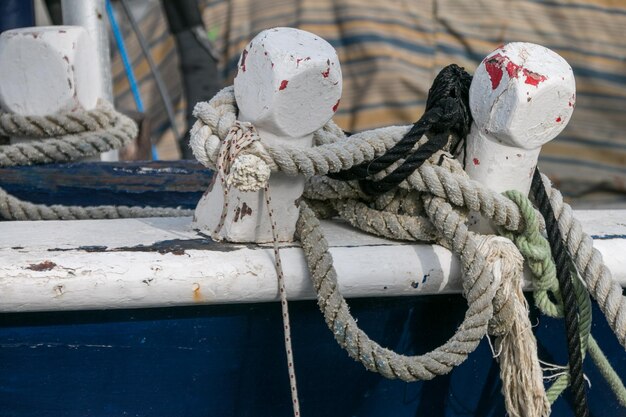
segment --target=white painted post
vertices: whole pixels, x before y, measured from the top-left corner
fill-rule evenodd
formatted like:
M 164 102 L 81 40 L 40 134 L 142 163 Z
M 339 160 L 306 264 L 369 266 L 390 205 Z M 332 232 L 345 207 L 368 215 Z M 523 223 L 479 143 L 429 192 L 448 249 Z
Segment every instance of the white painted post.
M 98 68 L 94 64 L 97 58 L 93 42 L 84 28 L 72 26 L 52 26 L 16 29 L 4 32 L 0 35 L 0 107 L 5 111 L 22 115 L 35 115 L 39 116 L 72 111 L 80 108 L 87 109 L 95 108 L 100 92 L 100 81 Z M 12 143 L 23 141 L 26 138 L 11 138 Z
M 335 50 L 323 39 L 311 33 L 291 28 L 275 28 L 259 33 L 245 48 L 240 58 L 238 74 L 234 82 L 235 94 L 239 110 L 239 120 L 252 123 L 256 128 L 263 142 L 272 145 L 306 148 L 312 146 L 312 134 L 330 120 L 337 109 L 341 95 L 342 81 L 340 66 Z M 196 207 L 194 226 L 209 234 L 215 239 L 236 242 L 272 242 L 272 231 L 262 192 L 241 192 L 231 187 L 228 196 L 228 214 L 221 230 L 216 230 L 219 223 L 224 202 L 221 181 L 215 180 L 212 186 Z M 299 212 L 297 201 L 304 190 L 304 177 L 289 177 L 282 173 L 275 173 L 270 176 L 269 185 L 279 241 L 292 241 Z
M 513 189 L 528 194 L 541 146 L 556 137 L 569 122 L 575 105 L 575 82 L 572 70 L 568 63 L 556 53 L 544 47 L 529 43 L 510 43 L 495 50 L 484 59 L 475 72 L 470 90 L 470 106 L 474 121 L 471 131 L 467 138 L 466 171 L 471 178 L 484 184 L 495 191 L 501 192 Z M 491 230 L 490 223 L 474 213 L 470 216 L 470 224 L 476 223 L 475 229 L 482 232 Z
M 52 26 L 15 29 L 4 32 L 0 35 L 0 104 L 5 111 L 26 115 L 44 115 L 70 111 L 80 107 L 90 109 L 95 108 L 99 94 L 99 73 L 94 64 L 96 56 L 91 39 L 84 28 L 71 26 Z
M 99 96 L 114 104 L 111 69 L 110 52 L 108 36 L 108 24 L 107 15 L 105 9 L 105 0 L 62 0 L 61 5 L 63 24 L 81 26 L 86 30 L 93 41 L 93 47 L 96 53 L 96 60 L 91 64 L 98 71 L 99 85 Z M 119 155 L 118 150 L 111 150 L 101 154 L 101 160 L 106 161 L 115 161 L 119 160 Z

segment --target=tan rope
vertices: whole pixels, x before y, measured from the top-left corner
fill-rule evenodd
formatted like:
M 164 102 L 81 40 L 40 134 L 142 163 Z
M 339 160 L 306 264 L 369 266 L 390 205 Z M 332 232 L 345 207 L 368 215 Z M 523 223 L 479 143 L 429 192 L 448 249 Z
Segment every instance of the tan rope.
M 137 126 L 131 119 L 115 111 L 111 104 L 101 100 L 96 109 L 88 111 L 82 110 L 48 116 L 23 116 L 0 112 L 0 134 L 34 139 L 21 143 L 0 146 L 0 167 L 61 162 L 67 162 L 92 156 L 114 149 L 118 149 L 130 143 L 137 135 Z M 105 205 L 97 206 L 73 206 L 36 204 L 22 200 L 8 193 L 0 187 L 0 216 L 5 219 L 18 220 L 61 220 L 185 216 L 192 215 L 193 211 L 174 208 Z
M 273 171 L 281 171 L 289 175 L 304 175 L 310 178 L 314 176 L 342 170 L 380 155 L 395 144 L 410 127 L 406 126 L 383 128 L 356 134 L 347 138 L 334 123 L 330 122 L 314 134 L 315 142 L 320 145 L 306 150 L 265 146 L 259 140 L 241 153 L 255 155 Z M 479 213 L 499 226 L 511 231 L 521 231 L 522 224 L 519 207 L 506 197 L 463 175 L 458 175 L 462 169 L 456 160 L 450 160 L 447 166 L 438 166 L 428 161 L 412 174 L 401 186 L 442 198 L 456 206 Z M 543 177 L 550 193 L 552 205 L 565 241 L 586 283 L 593 298 L 597 300 L 620 344 L 626 348 L 626 302 L 620 284 L 616 282 L 603 262 L 601 254 L 593 248 L 592 239 L 583 232 L 579 222 L 573 218 L 571 207 L 564 203 L 559 192 L 551 187 L 548 179 Z M 212 167 L 220 145 L 220 138 L 225 136 L 235 120 L 237 111 L 232 87 L 226 87 L 209 102 L 196 104 L 194 113 L 198 119 L 192 128 L 190 144 L 197 159 L 206 166 Z M 305 197 L 327 199 L 354 198 L 359 195 L 354 186 L 339 183 L 329 179 L 310 179 L 312 185 L 305 192 Z

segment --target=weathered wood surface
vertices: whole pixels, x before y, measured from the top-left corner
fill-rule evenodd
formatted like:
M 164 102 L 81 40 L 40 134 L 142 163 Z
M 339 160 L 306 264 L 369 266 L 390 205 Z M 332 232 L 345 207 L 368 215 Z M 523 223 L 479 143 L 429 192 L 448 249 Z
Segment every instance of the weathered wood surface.
M 64 204 L 87 205 L 108 204 L 131 205 L 148 205 L 166 207 L 178 207 L 194 209 L 203 192 L 209 187 L 213 173 L 195 161 L 142 161 L 140 162 L 112 162 L 56 164 L 0 168 L 0 186 L 19 198 L 41 204 Z
M 0 305 L 0 311 L 25 311 L 124 308 L 273 301 L 278 299 L 274 261 L 271 246 L 222 243 L 213 242 L 208 236 L 191 230 L 191 218 L 162 218 L 158 219 L 141 219 L 47 222 L 0 222 L 0 291 L 3 301 Z M 458 262 L 450 252 L 438 246 L 389 241 L 365 234 L 339 222 L 325 221 L 323 226 L 331 247 L 342 291 L 348 297 L 403 296 L 457 292 L 461 290 Z M 626 224 L 624 211 L 580 211 L 575 214 L 583 223 L 586 230 L 596 238 L 595 245 L 602 253 L 609 268 L 622 285 L 626 285 Z M 281 251 L 288 295 L 293 299 L 312 299 L 314 295 L 301 249 L 295 244 L 286 244 Z

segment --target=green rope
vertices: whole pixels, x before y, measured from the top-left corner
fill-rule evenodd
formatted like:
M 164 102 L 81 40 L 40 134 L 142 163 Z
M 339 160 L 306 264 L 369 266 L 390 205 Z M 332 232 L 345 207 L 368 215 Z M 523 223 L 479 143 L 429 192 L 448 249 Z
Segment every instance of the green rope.
M 551 253 L 549 243 L 541 234 L 534 207 L 528 198 L 519 192 L 512 190 L 503 194 L 519 206 L 525 227 L 521 233 L 515 234 L 502 229 L 501 234 L 512 240 L 516 245 L 526 260 L 532 274 L 533 282 L 535 288 L 534 297 L 536 307 L 544 314 L 550 317 L 563 318 L 563 309 L 562 300 L 556 275 L 556 268 Z M 599 346 L 590 333 L 592 321 L 591 300 L 582 281 L 572 265 L 572 282 L 579 309 L 579 317 L 582 358 L 588 350 L 593 361 L 609 385 L 620 404 L 626 406 L 626 389 Z M 545 393 L 552 404 L 569 385 L 570 379 L 569 370 L 560 375 Z
M 607 358 L 592 335 L 589 339 L 589 344 L 588 349 L 590 356 L 611 389 L 614 393 L 616 398 L 622 407 L 626 407 L 626 388 L 616 371 L 612 367 Z

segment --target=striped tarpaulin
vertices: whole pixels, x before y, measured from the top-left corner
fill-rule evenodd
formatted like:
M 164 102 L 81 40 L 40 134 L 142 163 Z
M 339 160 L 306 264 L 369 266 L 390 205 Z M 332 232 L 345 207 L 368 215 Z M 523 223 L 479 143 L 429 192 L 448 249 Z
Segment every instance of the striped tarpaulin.
M 388 0 L 384 2 L 376 0 L 201 0 L 205 25 L 220 52 L 220 66 L 227 83 L 231 83 L 236 74 L 239 55 L 246 44 L 258 31 L 275 26 L 291 26 L 314 32 L 329 41 L 338 51 L 344 78 L 344 90 L 336 120 L 345 130 L 356 131 L 389 125 L 411 123 L 422 115 L 428 90 L 436 73 L 447 64 L 456 63 L 472 72 L 485 55 L 503 43 L 521 41 L 544 45 L 563 56 L 573 68 L 577 85 L 576 110 L 565 131 L 542 151 L 540 165 L 569 196 L 577 196 L 594 191 L 612 191 L 611 196 L 596 195 L 601 201 L 626 200 L 626 3 L 622 0 L 518 0 L 514 1 L 480 0 L 469 1 L 447 0 Z M 167 62 L 176 63 L 175 46 L 159 8 L 155 6 L 154 13 L 146 15 L 146 31 L 152 35 L 154 57 L 165 67 L 172 68 Z M 130 97 L 120 64 L 116 64 L 116 94 Z M 145 63 L 140 63 L 138 71 L 142 90 L 153 91 Z M 164 112 L 156 94 L 152 94 L 151 110 L 164 125 Z M 177 97 L 181 97 L 179 78 L 173 75 L 167 77 Z M 131 41 L 128 49 L 139 50 Z

